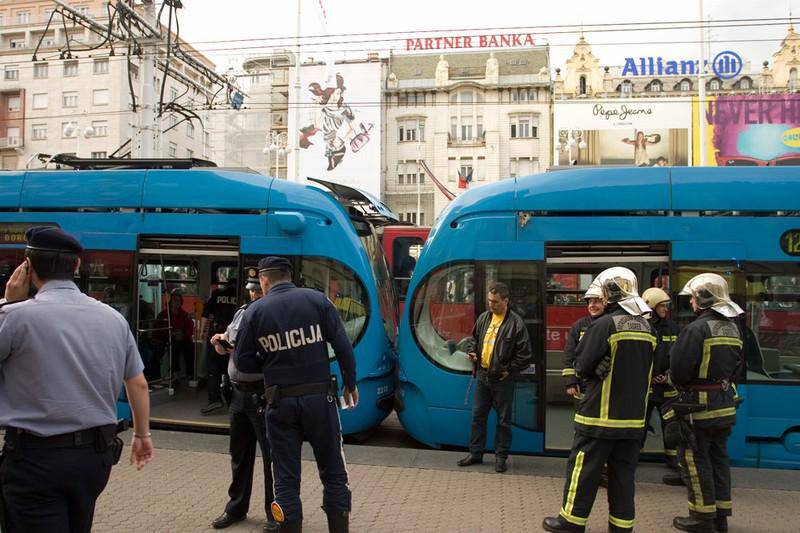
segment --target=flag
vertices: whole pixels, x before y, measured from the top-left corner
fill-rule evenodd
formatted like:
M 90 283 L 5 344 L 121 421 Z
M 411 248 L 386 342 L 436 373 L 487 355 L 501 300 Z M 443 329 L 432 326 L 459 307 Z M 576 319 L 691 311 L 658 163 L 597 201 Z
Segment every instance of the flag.
M 447 189 L 447 187 L 438 180 L 433 174 L 427 165 L 424 160 L 420 160 L 418 163 L 440 191 L 448 200 L 453 200 L 456 195 Z
M 461 169 L 457 171 L 458 175 L 458 188 L 462 189 L 466 189 L 467 187 L 467 182 L 466 178 L 462 175 Z

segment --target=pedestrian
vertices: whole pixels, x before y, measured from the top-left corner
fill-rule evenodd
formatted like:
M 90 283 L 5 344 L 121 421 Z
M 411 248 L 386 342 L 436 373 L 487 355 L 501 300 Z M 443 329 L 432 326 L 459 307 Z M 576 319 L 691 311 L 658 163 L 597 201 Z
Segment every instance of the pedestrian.
M 227 374 L 229 354 L 219 354 L 210 341 L 210 337 L 218 333 L 224 333 L 227 327 L 232 321 L 237 308 L 236 285 L 227 279 L 224 284 L 213 291 L 203 309 L 201 323 L 201 329 L 204 337 L 209 339 L 206 348 L 207 395 L 208 404 L 200 410 L 202 415 L 208 415 L 224 407 L 222 400 L 220 388 L 223 380 L 223 375 Z
M 665 403 L 674 400 L 678 394 L 674 387 L 670 384 L 667 376 L 669 369 L 669 357 L 670 349 L 677 340 L 681 327 L 669 317 L 670 296 L 662 288 L 652 287 L 645 290 L 641 296 L 652 310 L 649 320 L 656 333 L 658 342 L 654 356 L 653 374 L 646 416 L 646 425 L 641 445 L 644 449 L 653 410 L 657 410 L 661 419 L 662 437 L 667 468 L 677 471 L 677 448 L 667 442 L 665 430 L 666 422 L 663 417 Z M 682 484 L 678 475 L 677 483 Z
M 692 309 L 699 316 L 682 331 L 670 352 L 670 378 L 680 394 L 671 414 L 677 423 L 681 436 L 678 446 L 678 460 L 688 493 L 689 517 L 675 517 L 673 524 L 675 528 L 688 532 L 707 533 L 728 531 L 727 517 L 732 515 L 730 466 L 727 451 L 727 441 L 736 418 L 737 398 L 735 380 L 744 363 L 742 352 L 743 343 L 741 333 L 733 319 L 745 312 L 730 299 L 727 281 L 719 274 L 705 273 L 692 277 L 679 294 L 691 296 Z
M 32 227 L 26 233 L 25 261 L 13 272 L 6 286 L 0 310 L 0 425 L 6 428 L 0 479 L 6 509 L 7 531 L 11 533 L 65 531 L 79 533 L 91 531 L 96 500 L 105 487 L 113 464 L 119 459 L 123 444 L 117 437 L 116 401 L 124 384 L 133 413 L 134 429 L 130 462 L 140 470 L 153 458 L 153 445 L 149 430 L 149 394 L 142 361 L 128 323 L 116 310 L 80 292 L 73 281 L 83 247 L 73 236 L 56 227 Z M 38 290 L 34 298 L 28 298 L 31 284 Z
M 338 385 L 331 375 L 328 347 L 330 343 L 340 369 L 343 382 L 342 401 L 344 408 L 355 408 L 358 402 L 355 357 L 343 323 L 332 303 L 324 294 L 312 289 L 296 287 L 292 282 L 292 265 L 286 258 L 272 256 L 261 259 L 258 264 L 259 280 L 265 296 L 250 306 L 243 314 L 234 356 L 237 368 L 244 372 L 264 372 L 267 435 L 271 446 L 275 493 L 271 511 L 282 532 L 302 532 L 302 505 L 300 500 L 301 448 L 304 439 L 309 442 L 313 450 L 323 487 L 323 505 L 330 533 L 346 533 L 349 529 L 351 498 L 342 442 L 338 406 Z
M 498 281 L 489 288 L 487 299 L 488 310 L 481 314 L 474 325 L 467 353 L 473 364 L 473 377 L 477 377 L 473 399 L 472 419 L 469 454 L 457 463 L 461 467 L 482 463 L 487 437 L 486 424 L 490 409 L 494 408 L 497 415 L 497 423 L 495 437 L 495 471 L 501 473 L 507 471 L 507 460 L 512 440 L 511 417 L 514 389 L 514 377 L 529 366 L 532 356 L 531 343 L 523 319 L 509 308 L 509 287 Z M 480 347 L 480 358 L 476 351 Z
M 602 272 L 598 277 L 606 307 L 605 314 L 589 327 L 578 345 L 575 361 L 576 377 L 586 382 L 586 390 L 575 416 L 575 435 L 567 466 L 567 473 L 562 506 L 558 517 L 546 517 L 542 523 L 545 530 L 553 532 L 584 532 L 598 488 L 603 464 L 608 466 L 609 531 L 616 532 L 632 531 L 634 520 L 634 476 L 639 454 L 639 446 L 645 422 L 645 413 L 656 341 L 655 333 L 643 315 L 651 310 L 638 295 L 636 275 L 625 267 L 613 267 Z
M 229 500 L 223 513 L 212 522 L 212 526 L 217 529 L 225 528 L 246 518 L 249 506 L 253 480 L 256 447 L 257 443 L 261 450 L 264 475 L 265 509 L 266 519 L 263 532 L 278 531 L 278 526 L 273 517 L 270 508 L 273 497 L 273 482 L 270 461 L 270 448 L 266 433 L 263 405 L 265 386 L 262 372 L 250 373 L 240 372 L 236 366 L 234 357 L 229 357 L 228 372 L 232 389 L 230 401 L 230 435 L 229 452 L 231 457 L 232 479 L 228 492 Z M 240 307 L 225 332 L 216 334 L 211 338 L 211 343 L 220 355 L 230 356 L 233 352 L 244 311 L 254 302 L 263 296 L 256 269 L 250 269 L 245 288 L 249 292 L 250 302 Z

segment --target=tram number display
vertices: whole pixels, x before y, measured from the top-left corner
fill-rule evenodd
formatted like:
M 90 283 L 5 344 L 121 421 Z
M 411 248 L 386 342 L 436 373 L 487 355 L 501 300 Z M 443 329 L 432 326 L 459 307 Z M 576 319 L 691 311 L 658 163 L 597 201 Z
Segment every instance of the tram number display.
M 9 223 L 5 222 L 0 224 L 0 244 L 25 244 L 25 233 L 29 228 L 39 226 L 49 226 L 58 227 L 58 225 L 54 223 Z
M 800 256 L 800 229 L 791 229 L 783 233 L 780 239 L 780 244 L 782 251 L 791 256 Z

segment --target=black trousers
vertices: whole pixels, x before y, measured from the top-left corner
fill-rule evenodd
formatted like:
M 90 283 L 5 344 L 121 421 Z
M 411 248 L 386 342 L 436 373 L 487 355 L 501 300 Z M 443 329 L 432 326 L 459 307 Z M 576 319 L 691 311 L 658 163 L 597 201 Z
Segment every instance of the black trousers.
M 309 442 L 313 450 L 323 488 L 323 508 L 327 511 L 351 511 L 351 495 L 342 444 L 341 429 L 335 398 L 330 400 L 324 393 L 298 397 L 281 398 L 276 406 L 267 408 L 266 416 L 268 437 L 272 452 L 272 462 L 275 485 L 275 502 L 273 510 L 276 520 L 291 523 L 301 521 L 303 517 L 300 495 L 301 467 L 301 447 L 304 440 Z
M 83 447 L 38 449 L 23 449 L 4 454 L 3 461 L 0 471 L 0 481 L 6 506 L 8 533 L 87 533 L 91 532 L 96 500 L 104 489 L 109 478 L 113 460 L 111 450 L 97 451 L 94 443 Z
M 688 489 L 688 502 L 690 515 L 698 518 L 709 519 L 719 516 L 730 516 L 732 513 L 730 465 L 727 450 L 727 441 L 731 431 L 729 427 L 723 429 L 701 428 L 682 422 L 682 432 L 684 436 L 678 446 L 678 458 L 682 476 Z
M 658 414 L 661 422 L 662 440 L 667 464 L 674 463 L 677 459 L 677 448 L 668 445 L 665 430 L 666 422 L 663 417 L 662 402 L 649 399 L 648 401 L 645 419 L 646 426 L 643 435 L 641 443 L 641 448 L 644 448 L 648 434 L 648 424 L 650 424 L 652 414 L 655 409 Z
M 259 413 L 259 399 L 253 393 L 240 391 L 234 388 L 230 408 L 230 439 L 229 450 L 231 458 L 232 480 L 228 492 L 230 498 L 225 510 L 230 516 L 240 517 L 248 513 L 253 481 L 256 455 L 256 445 L 260 446 L 264 473 L 265 513 L 271 519 L 270 506 L 274 498 L 270 448 L 266 435 L 265 421 L 263 413 Z
M 471 435 L 469 449 L 472 455 L 482 455 L 486 448 L 487 432 L 487 420 L 491 407 L 495 410 L 497 417 L 497 422 L 494 447 L 496 456 L 502 458 L 507 458 L 510 449 L 512 437 L 511 424 L 511 414 L 514 391 L 514 382 L 510 379 L 498 382 L 489 382 L 481 375 L 476 381 L 473 401 Z
M 576 432 L 568 461 L 562 507 L 559 515 L 574 525 L 586 526 L 596 496 L 604 463 L 608 466 L 608 485 L 607 490 L 609 509 L 609 529 L 613 531 L 627 531 L 633 528 L 635 512 L 634 496 L 635 490 L 634 477 L 638 460 L 640 443 L 638 439 L 602 439 L 590 437 Z
M 209 341 L 206 345 L 206 359 L 207 387 L 208 403 L 222 402 L 222 398 L 220 388 L 223 374 L 227 375 L 227 369 L 230 355 L 219 355 Z

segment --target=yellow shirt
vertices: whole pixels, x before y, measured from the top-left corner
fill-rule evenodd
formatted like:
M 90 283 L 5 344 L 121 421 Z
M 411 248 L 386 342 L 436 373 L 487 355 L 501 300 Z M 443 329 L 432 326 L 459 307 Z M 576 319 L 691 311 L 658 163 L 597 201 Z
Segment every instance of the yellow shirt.
M 505 315 L 499 315 L 493 313 L 491 322 L 487 329 L 484 337 L 481 355 L 481 367 L 487 369 L 489 368 L 492 356 L 498 330 L 503 321 Z

